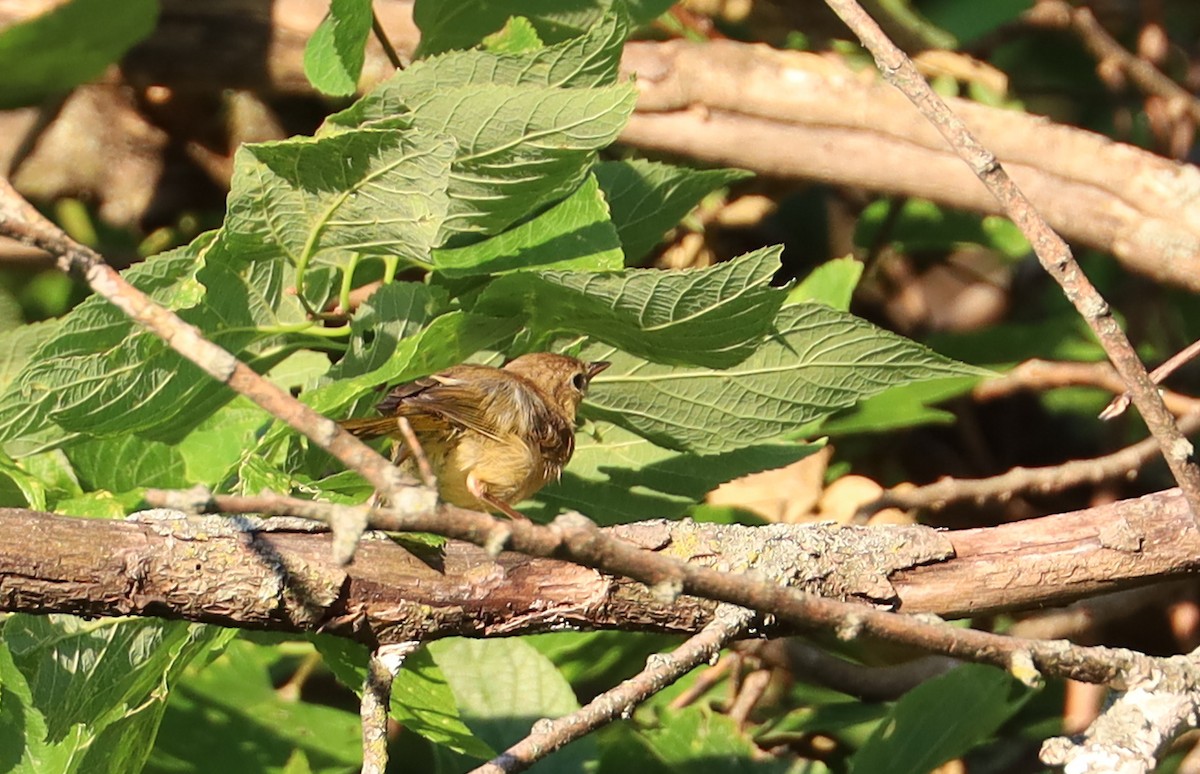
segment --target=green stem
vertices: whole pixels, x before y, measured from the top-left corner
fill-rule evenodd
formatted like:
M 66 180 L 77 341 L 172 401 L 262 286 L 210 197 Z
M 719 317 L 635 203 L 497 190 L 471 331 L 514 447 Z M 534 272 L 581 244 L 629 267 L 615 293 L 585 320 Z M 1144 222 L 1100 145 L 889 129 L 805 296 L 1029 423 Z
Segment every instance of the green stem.
M 359 253 L 352 253 L 349 261 L 343 271 L 341 286 L 339 296 L 339 308 L 342 314 L 348 316 L 350 313 L 350 295 L 353 288 L 353 281 L 354 273 L 360 260 Z

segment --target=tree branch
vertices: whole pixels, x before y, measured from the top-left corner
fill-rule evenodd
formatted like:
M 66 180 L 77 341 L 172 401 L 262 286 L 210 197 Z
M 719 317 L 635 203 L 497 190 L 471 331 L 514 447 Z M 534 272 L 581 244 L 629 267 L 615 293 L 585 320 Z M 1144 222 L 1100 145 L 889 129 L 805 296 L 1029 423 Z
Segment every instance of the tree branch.
M 496 758 L 473 770 L 472 774 L 512 774 L 525 770 L 544 757 L 618 717 L 628 717 L 635 707 L 673 683 L 692 669 L 716 656 L 731 641 L 743 635 L 755 617 L 754 612 L 730 605 L 719 605 L 711 621 L 698 633 L 669 654 L 657 654 L 650 657 L 646 667 L 634 677 L 601 694 L 576 712 L 551 720 L 538 721 L 528 736 L 506 750 Z
M 431 508 L 437 499 L 433 490 L 418 487 L 389 462 L 370 447 L 254 371 L 225 350 L 205 338 L 195 326 L 190 325 L 130 284 L 96 252 L 78 243 L 35 210 L 4 178 L 0 178 L 0 234 L 39 248 L 55 256 L 59 270 L 81 274 L 93 290 L 220 383 L 225 384 L 304 435 L 367 480 L 394 503 L 405 508 Z M 366 525 L 362 514 L 348 512 L 331 524 L 335 537 L 333 549 L 340 562 L 348 562 Z
M 377 510 L 371 520 L 388 529 L 438 532 L 456 538 L 437 551 L 380 540 L 363 541 L 357 562 L 344 568 L 331 561 L 325 534 L 246 531 L 253 526 L 212 519 L 138 523 L 70 519 L 14 509 L 0 510 L 0 599 L 5 610 L 103 615 L 158 615 L 239 627 L 293 631 L 328 631 L 373 645 L 448 636 L 503 636 L 571 626 L 694 633 L 711 619 L 714 605 L 700 596 L 772 613 L 777 623 L 757 626 L 756 633 L 773 635 L 817 628 L 902 642 L 946 655 L 1008 667 L 1023 657 L 1052 674 L 1120 685 L 1145 657 L 1102 649 L 1071 650 L 1061 643 L 1036 643 L 955 628 L 818 596 L 865 600 L 907 611 L 962 616 L 1023 607 L 1062 604 L 1085 596 L 1189 574 L 1200 566 L 1200 540 L 1179 494 L 1169 492 L 1072 513 L 983 529 L 941 533 L 921 527 L 854 528 L 778 525 L 758 528 L 653 522 L 601 530 L 576 518 L 559 518 L 553 525 L 501 524 L 512 551 L 494 555 L 475 547 L 496 544 L 497 521 L 488 515 L 448 508 L 436 513 Z M 790 570 L 801 591 L 762 577 L 753 560 L 768 555 Z M 241 511 L 258 499 L 263 511 L 292 512 L 292 505 L 341 507 L 273 497 L 229 499 Z M 878 563 L 905 549 L 904 558 Z
M 959 117 L 936 95 L 905 54 L 895 46 L 855 0 L 825 0 L 828 4 L 871 51 L 884 78 L 908 97 L 982 181 L 1029 242 L 1046 272 L 1052 276 L 1093 332 L 1129 390 L 1131 396 L 1189 504 L 1195 518 L 1200 521 L 1200 468 L 1192 460 L 1194 448 L 1180 431 L 1151 378 L 1126 335 L 1112 315 L 1112 310 L 1082 271 L 1064 241 L 1055 233 L 1008 175 L 994 154 L 979 142 Z

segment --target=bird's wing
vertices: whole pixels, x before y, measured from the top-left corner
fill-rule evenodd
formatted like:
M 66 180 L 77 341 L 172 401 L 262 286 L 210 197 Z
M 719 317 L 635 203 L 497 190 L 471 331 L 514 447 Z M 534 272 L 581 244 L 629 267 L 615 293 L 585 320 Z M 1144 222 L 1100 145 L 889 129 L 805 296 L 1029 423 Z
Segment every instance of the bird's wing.
M 495 397 L 487 392 L 481 385 L 480 374 L 471 373 L 477 368 L 482 372 L 494 370 L 485 367 L 464 365 L 396 387 L 377 405 L 377 410 L 386 415 L 408 417 L 418 433 L 429 423 L 447 422 L 500 441 L 513 432 L 510 422 L 505 422 L 506 412 L 498 412 L 491 409 Z
M 551 411 L 539 411 L 527 433 L 533 447 L 540 449 L 543 458 L 559 466 L 565 465 L 570 459 L 574 451 L 575 435 L 574 427 L 563 417 Z

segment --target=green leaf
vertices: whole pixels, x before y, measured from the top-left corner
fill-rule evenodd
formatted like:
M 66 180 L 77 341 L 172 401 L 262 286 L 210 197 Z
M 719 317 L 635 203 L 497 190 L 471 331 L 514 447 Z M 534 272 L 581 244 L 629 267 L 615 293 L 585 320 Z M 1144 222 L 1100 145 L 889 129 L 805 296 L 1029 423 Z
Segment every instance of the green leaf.
M 640 734 L 658 759 L 676 772 L 687 772 L 699 769 L 716 774 L 782 774 L 790 770 L 791 762 L 784 758 L 763 758 L 751 739 L 738 728 L 736 721 L 727 715 L 715 713 L 705 708 L 690 707 L 680 711 L 665 713 L 661 718 L 661 727 Z M 892 771 L 885 766 L 877 771 Z
M 234 396 L 232 391 L 219 385 L 156 336 L 133 324 L 123 313 L 96 295 L 76 307 L 30 360 L 0 399 L 0 441 L 33 436 L 56 425 L 63 430 L 98 436 L 135 433 L 164 440 L 176 439 Z M 282 300 L 286 265 L 279 261 L 242 263 L 207 234 L 186 247 L 157 256 L 123 273 L 129 282 L 209 335 L 209 339 L 236 354 L 245 354 L 246 347 L 267 337 L 255 329 L 260 322 L 284 323 L 301 315 L 299 305 Z
M 35 476 L 17 466 L 12 460 L 0 452 L 0 507 L 26 507 L 38 510 L 47 510 L 46 485 Z
M 982 369 L 949 360 L 916 343 L 880 329 L 863 320 L 821 305 L 805 304 L 783 308 L 776 320 L 776 330 L 746 359 L 726 370 L 669 366 L 650 362 L 605 345 L 588 346 L 580 356 L 588 360 L 609 360 L 613 365 L 594 380 L 584 407 L 586 415 L 605 419 L 627 428 L 666 448 L 713 454 L 762 443 L 789 434 L 805 424 L 896 385 L 921 380 L 963 375 L 987 375 Z
M 889 216 L 893 204 L 886 200 L 874 202 L 865 209 L 856 226 L 855 243 L 861 246 L 874 244 L 881 230 L 886 227 L 888 242 L 904 253 L 925 250 L 947 250 L 964 243 L 978 244 L 995 250 L 1013 260 L 1019 260 L 1030 254 L 1031 248 L 1016 226 L 1008 219 L 997 216 L 985 216 L 944 208 L 930 201 L 918 199 L 908 199 L 903 203 L 897 216 Z
M 477 640 L 453 638 L 430 643 L 428 647 L 452 691 L 462 719 L 476 734 L 494 750 L 503 750 L 528 734 L 533 723 L 542 718 L 555 718 L 578 709 L 579 704 L 570 687 L 553 665 L 532 647 L 518 639 Z M 550 756 L 536 771 L 583 771 L 586 763 L 595 757 L 594 744 L 587 736 Z
M 377 87 L 348 109 L 330 119 L 335 125 L 354 126 L 407 112 L 409 95 L 431 90 L 449 90 L 471 85 L 538 86 L 552 88 L 583 88 L 613 85 L 617 80 L 619 64 L 628 30 L 628 24 L 619 15 L 607 14 L 583 35 L 538 50 L 520 53 L 477 51 L 454 52 L 414 64 L 403 77 L 398 75 Z
M 753 173 L 731 169 L 699 170 L 643 160 L 602 162 L 596 166 L 595 173 L 606 196 L 629 264 L 636 263 L 653 249 L 668 230 L 676 226 L 682 218 L 708 194 L 735 181 L 750 177 Z
M 632 112 L 636 94 L 630 85 L 599 86 L 587 83 L 602 76 L 591 71 L 596 61 L 556 49 L 549 54 L 501 55 L 482 52 L 444 57 L 417 65 L 392 77 L 350 108 L 327 119 L 325 133 L 344 131 L 346 127 L 393 125 L 399 120 L 410 123 L 413 132 L 452 137 L 458 146 L 449 184 L 450 210 L 438 241 L 462 234 L 493 234 L 573 192 L 582 183 L 598 151 L 615 140 Z M 617 61 L 607 54 L 602 60 L 605 70 Z
M 990 666 L 967 664 L 914 688 L 896 703 L 888 717 L 851 759 L 851 770 L 858 772 L 888 771 L 897 774 L 923 774 L 952 759 L 960 757 L 992 737 L 1000 726 L 1017 711 L 1034 694 L 1005 671 Z
M 417 334 L 446 308 L 448 300 L 444 291 L 423 284 L 410 282 L 393 282 L 379 288 L 360 306 L 351 322 L 350 345 L 344 357 L 330 369 L 329 375 L 335 379 L 364 374 L 380 368 L 392 357 L 401 341 Z
M 190 661 L 214 648 L 222 647 L 233 634 L 213 627 L 148 619 L 107 619 L 92 622 L 65 616 L 16 616 L 5 621 L 0 659 L 0 749 L 0 768 L 6 771 L 53 772 L 122 772 L 140 769 L 148 750 L 144 742 L 156 732 L 167 690 Z M 109 728 L 121 734 L 104 734 Z
M 523 272 L 494 281 L 477 302 L 474 309 L 504 317 L 524 315 L 530 329 L 543 338 L 557 332 L 578 332 L 655 361 L 699 364 L 716 367 L 731 365 L 747 357 L 770 327 L 785 294 L 769 285 L 779 266 L 780 247 L 769 247 L 704 270 L 663 271 L 654 269 L 635 269 L 606 273 L 574 272 Z
M 836 415 L 819 425 L 819 433 L 833 436 L 842 436 L 855 433 L 880 432 L 925 424 L 948 424 L 955 420 L 951 412 L 931 406 L 967 392 L 979 382 L 979 378 L 972 376 L 932 380 L 901 385 L 887 389 L 882 393 L 863 400 L 847 412 Z
M 17 326 L 0 334 L 0 396 L 4 392 L 29 362 L 38 348 L 55 336 L 60 326 L 61 320 L 52 320 L 43 322 Z
M 863 264 L 852 257 L 848 256 L 843 258 L 833 259 L 819 266 L 788 292 L 786 305 L 810 302 L 821 303 L 841 311 L 848 311 L 853 292 L 863 272 Z
M 0 441 L 31 435 L 54 424 L 100 435 L 111 426 L 96 427 L 107 416 L 118 417 L 111 432 L 133 432 L 178 410 L 184 394 L 205 383 L 196 366 L 184 365 L 181 358 L 153 335 L 135 328 L 132 322 L 121 312 L 97 295 L 83 302 L 53 328 L 53 335 L 46 340 L 11 383 L 0 401 Z M 163 254 L 125 271 L 125 278 L 155 300 L 173 308 L 194 304 L 204 293 L 195 275 L 203 248 L 199 240 L 191 246 Z M 119 417 L 143 404 L 144 400 L 159 412 L 141 416 L 141 424 L 126 424 Z M 148 388 L 135 399 L 130 396 L 140 387 Z M 187 380 L 176 378 L 182 371 Z
M 454 147 L 447 138 L 416 131 L 371 128 L 354 130 L 319 138 L 301 138 L 243 146 L 237 154 L 226 228 L 236 235 L 248 235 L 280 248 L 297 267 L 305 269 L 314 257 L 325 251 L 353 251 L 376 255 L 394 255 L 426 263 L 447 212 L 446 186 Z
M 117 60 L 134 45 L 152 32 L 157 21 L 158 3 L 153 0 L 130 0 L 114 4 L 105 0 L 70 0 L 41 15 L 13 25 L 0 32 L 0 69 L 5 75 L 0 91 L 0 110 L 36 104 L 51 95 L 63 92 L 101 75 L 106 67 Z
M 463 248 L 435 250 L 433 256 L 435 270 L 448 277 L 500 274 L 525 269 L 615 270 L 624 265 L 620 242 L 610 219 L 607 205 L 594 176 L 589 176 L 575 192 L 534 219 L 486 240 Z
M 65 454 L 59 449 L 23 457 L 20 461 L 20 468 L 45 485 L 46 493 L 52 499 L 64 496 L 71 496 L 83 494 L 76 475 Z
M 759 444 L 719 454 L 704 455 L 665 449 L 629 431 L 606 422 L 597 422 L 594 435 L 579 434 L 575 453 L 559 481 L 548 486 L 536 496 L 536 504 L 521 506 L 522 513 L 542 521 L 548 521 L 553 514 L 564 509 L 577 509 L 603 525 L 655 518 L 672 518 L 681 514 L 721 483 L 751 473 L 786 466 L 817 451 L 821 444 Z
M 519 327 L 519 321 L 485 316 L 462 312 L 451 312 L 438 317 L 417 333 L 399 341 L 385 363 L 371 371 L 351 378 L 346 378 L 302 394 L 301 399 L 317 411 L 334 416 L 353 401 L 378 389 L 381 385 L 405 382 L 439 371 L 462 362 L 474 353 L 513 335 Z
M 570 194 L 584 181 L 597 151 L 615 141 L 633 109 L 636 93 L 629 85 L 579 89 L 553 89 L 523 86 L 468 86 L 445 93 L 429 95 L 424 102 L 413 105 L 416 126 L 430 126 L 430 130 L 450 132 L 460 145 L 453 167 L 449 190 L 450 210 L 442 231 L 443 240 L 454 234 L 498 232 L 535 211 Z
M 510 18 L 503 28 L 492 34 L 485 37 L 482 42 L 483 47 L 489 51 L 497 53 L 514 54 L 521 54 L 540 49 L 544 46 L 531 22 L 523 16 L 515 16 Z
M 184 459 L 178 449 L 159 442 L 146 440 L 133 435 L 121 435 L 108 438 L 91 439 L 70 445 L 66 453 L 84 489 L 102 489 L 117 493 L 128 492 L 139 487 L 186 488 L 190 483 L 185 473 Z
M 419 649 L 405 659 L 403 668 L 396 676 L 393 682 L 390 710 L 392 717 L 408 729 L 433 742 L 468 756 L 486 760 L 495 756 L 495 751 L 472 733 L 459 717 L 453 695 L 444 676 L 427 649 Z M 360 695 L 366 678 L 368 653 L 365 647 L 342 638 L 315 635 L 312 640 L 330 668 L 342 683 Z
M 142 500 L 142 494 L 140 490 L 131 491 L 115 494 L 107 490 L 98 490 L 85 493 L 77 496 L 60 498 L 53 503 L 54 512 L 64 515 L 83 518 L 108 519 L 121 519 L 138 508 Z
M 330 10 L 314 32 L 305 49 L 304 56 L 305 75 L 320 92 L 337 96 L 349 96 L 355 92 L 364 61 L 365 45 L 372 26 L 371 0 L 331 0 Z
M 452 3 L 437 2 L 433 0 L 417 0 L 413 10 L 414 21 L 421 30 L 421 41 L 416 55 L 426 57 L 455 49 L 469 49 L 479 44 L 490 34 L 502 28 L 511 16 L 524 16 L 542 41 L 557 44 L 582 35 L 596 24 L 614 4 L 611 0 L 470 0 Z M 663 0 L 652 0 L 636 5 L 641 14 L 633 19 L 638 22 L 649 21 L 665 9 Z
M 190 669 L 171 695 L 153 753 L 152 768 L 158 771 L 185 772 L 226 772 L 233 774 L 282 771 L 297 750 L 304 752 L 313 772 L 347 772 L 361 766 L 360 723 L 357 713 L 312 702 L 286 698 L 274 685 L 270 668 L 281 658 L 279 646 L 259 646 L 243 640 L 234 640 L 220 657 L 200 669 Z

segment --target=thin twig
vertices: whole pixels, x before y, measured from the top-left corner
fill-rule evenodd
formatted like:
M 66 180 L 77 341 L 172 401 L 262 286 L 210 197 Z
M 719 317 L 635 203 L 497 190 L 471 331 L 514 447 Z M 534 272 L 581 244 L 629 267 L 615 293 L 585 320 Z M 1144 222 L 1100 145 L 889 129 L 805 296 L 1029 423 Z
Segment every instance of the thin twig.
M 415 461 L 421 478 L 424 484 L 431 489 L 437 487 L 437 480 L 422 445 L 407 418 L 400 415 L 397 419 L 397 424 L 404 441 Z
M 855 0 L 825 0 L 871 52 L 884 78 L 908 97 L 979 177 L 1029 242 L 1046 271 L 1060 284 L 1064 293 L 1091 328 L 1132 394 L 1132 399 L 1157 442 L 1194 515 L 1200 525 L 1200 469 L 1192 460 L 1193 446 L 1179 430 L 1140 359 L 1106 303 L 1078 265 L 1066 243 L 1047 224 L 1008 175 L 994 154 L 981 145 L 963 123 L 929 86 L 906 55 L 892 43 Z
M 681 692 L 667 705 L 675 711 L 689 706 L 723 679 L 727 673 L 735 676 L 740 666 L 741 657 L 735 653 L 727 653 L 722 655 L 718 661 L 702 672 Z
M 786 642 L 787 668 L 797 680 L 815 683 L 863 700 L 875 702 L 896 700 L 905 693 L 923 682 L 943 674 L 961 664 L 960 660 L 934 655 L 926 656 L 897 664 L 875 666 L 851 662 L 833 655 L 798 638 L 787 638 Z
M 0 233 L 53 254 L 61 271 L 76 271 L 84 277 L 93 290 L 218 381 L 249 398 L 273 416 L 287 423 L 347 466 L 363 475 L 377 490 L 385 493 L 391 503 L 404 502 L 406 507 L 433 507 L 434 493 L 413 486 L 413 482 L 371 448 L 301 402 L 204 337 L 199 331 L 131 285 L 96 252 L 78 243 L 35 210 L 12 187 L 6 179 L 0 178 Z M 361 519 L 334 522 L 334 556 L 342 563 L 348 562 L 366 525 Z
M 404 65 L 394 47 L 393 47 L 387 34 L 383 27 L 377 14 L 372 9 L 372 27 L 373 33 L 381 46 L 390 63 L 398 70 L 404 69 Z
M 1174 355 L 1151 372 L 1150 377 L 1155 384 L 1159 384 L 1180 367 L 1190 361 L 1200 353 L 1200 340 L 1198 340 Z M 1120 394 L 1100 413 L 1099 417 L 1105 420 L 1114 418 L 1124 412 L 1131 400 L 1130 392 L 1126 391 Z
M 1111 454 L 1091 459 L 1075 460 L 1059 465 L 1035 468 L 1015 467 L 1000 475 L 978 479 L 959 479 L 945 477 L 931 484 L 908 489 L 896 488 L 886 490 L 875 500 L 863 506 L 856 515 L 861 519 L 888 507 L 909 508 L 940 508 L 952 503 L 967 500 L 982 502 L 990 500 L 1005 500 L 1022 493 L 1052 493 L 1087 484 L 1095 484 L 1133 474 L 1158 454 L 1159 446 L 1155 438 L 1148 438 Z M 1180 418 L 1179 425 L 1182 432 L 1189 434 L 1200 431 L 1200 411 Z
M 1039 359 L 1032 359 L 1023 362 L 999 377 L 981 382 L 972 391 L 972 397 L 980 401 L 995 400 L 1023 390 L 1037 391 L 1074 386 L 1092 386 L 1118 394 L 1124 392 L 1125 386 L 1109 362 L 1048 361 Z M 1200 410 L 1200 399 L 1169 390 L 1161 390 L 1163 400 L 1169 410 L 1178 417 Z M 1152 378 L 1158 379 L 1160 367 L 1150 374 Z
M 758 705 L 771 682 L 772 670 L 764 668 L 752 671 L 743 678 L 736 694 L 728 709 L 727 714 L 737 725 L 739 729 L 744 729 L 754 708 Z
M 865 636 L 902 643 L 949 656 L 1010 669 L 1026 680 L 1034 680 L 1038 673 L 1125 688 L 1165 662 L 1126 649 L 1074 646 L 1065 642 L 1032 641 L 952 626 L 935 617 L 898 614 L 809 594 L 762 577 L 758 572 L 724 572 L 639 547 L 603 533 L 593 522 L 576 513 L 562 514 L 546 527 L 526 521 L 501 522 L 487 514 L 444 505 L 433 511 L 402 511 L 392 508 L 372 508 L 369 525 L 380 530 L 428 532 L 493 548 L 499 540 L 511 550 L 528 555 L 563 559 L 608 573 L 638 580 L 663 594 L 684 593 L 761 611 L 804 630 L 832 630 L 845 640 Z M 312 516 L 319 509 L 330 519 L 351 506 L 307 501 L 276 495 L 258 497 L 215 495 L 203 501 L 160 502 L 170 507 L 191 506 L 207 512 Z
M 1191 120 L 1200 124 L 1200 100 L 1155 67 L 1151 62 L 1128 51 L 1104 29 L 1090 9 L 1083 6 L 1074 6 L 1059 0 L 1042 0 L 1024 14 L 1024 19 L 1038 26 L 1056 28 L 1068 28 L 1074 31 L 1099 64 L 1113 62 L 1144 92 L 1184 106 Z
M 364 685 L 360 708 L 363 750 L 363 774 L 385 774 L 388 761 L 388 723 L 392 685 L 395 677 L 402 667 L 405 659 L 421 646 L 421 642 L 407 642 L 389 645 L 384 645 L 372 652 L 368 662 L 368 670 Z
M 535 723 L 530 734 L 489 762 L 473 770 L 472 774 L 510 774 L 525 770 L 544 757 L 597 728 L 620 717 L 627 717 L 635 707 L 674 682 L 698 665 L 707 662 L 732 640 L 742 635 L 755 616 L 754 612 L 732 605 L 720 605 L 709 624 L 671 653 L 651 655 L 647 660 L 647 666 L 640 673 L 598 696 L 578 711 L 554 720 L 542 720 Z

